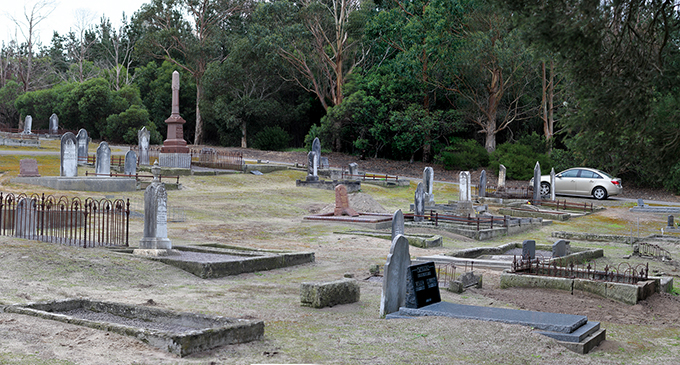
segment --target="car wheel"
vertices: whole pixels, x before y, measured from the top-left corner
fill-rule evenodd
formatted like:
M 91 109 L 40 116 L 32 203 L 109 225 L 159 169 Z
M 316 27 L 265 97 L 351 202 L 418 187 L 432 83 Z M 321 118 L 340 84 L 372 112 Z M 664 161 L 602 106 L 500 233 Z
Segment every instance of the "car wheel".
M 551 188 L 549 183 L 543 182 L 542 182 L 540 186 L 539 192 L 542 197 L 551 195 L 550 194 Z
M 608 195 L 607 190 L 602 187 L 601 187 L 597 186 L 599 187 L 594 188 L 592 194 L 596 199 L 601 200 L 607 199 Z

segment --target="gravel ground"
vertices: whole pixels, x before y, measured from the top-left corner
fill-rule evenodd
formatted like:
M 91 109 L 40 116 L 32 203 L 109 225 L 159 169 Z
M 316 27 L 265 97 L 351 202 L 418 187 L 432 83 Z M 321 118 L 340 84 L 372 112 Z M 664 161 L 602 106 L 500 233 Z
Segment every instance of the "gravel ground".
M 137 328 L 143 328 L 151 330 L 157 330 L 175 333 L 182 333 L 196 330 L 196 328 L 189 327 L 173 324 L 156 322 L 124 317 L 105 312 L 96 312 L 87 310 L 83 308 L 79 308 L 72 310 L 59 313 L 76 318 L 94 321 L 112 323 L 124 325 Z

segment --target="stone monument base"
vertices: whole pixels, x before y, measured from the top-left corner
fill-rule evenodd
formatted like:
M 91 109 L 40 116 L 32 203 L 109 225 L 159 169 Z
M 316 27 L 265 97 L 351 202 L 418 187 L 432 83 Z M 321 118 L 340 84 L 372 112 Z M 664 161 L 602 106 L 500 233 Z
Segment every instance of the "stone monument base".
M 184 168 L 189 169 L 191 166 L 191 153 L 159 153 L 159 165 L 162 167 L 180 168 Z
M 168 250 L 172 248 L 171 240 L 167 238 L 149 237 L 144 237 L 140 242 L 139 247 L 140 249 L 163 250 Z
M 175 256 L 180 255 L 180 251 L 173 249 L 135 249 L 132 254 L 136 255 L 150 257 L 154 257 Z

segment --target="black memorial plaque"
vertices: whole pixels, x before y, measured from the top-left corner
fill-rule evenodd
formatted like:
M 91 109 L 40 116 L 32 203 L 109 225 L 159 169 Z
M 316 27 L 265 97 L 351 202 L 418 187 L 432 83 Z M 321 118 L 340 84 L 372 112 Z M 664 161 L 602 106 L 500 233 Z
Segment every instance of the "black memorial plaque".
M 432 304 L 440 302 L 441 300 L 438 284 L 437 274 L 434 262 L 429 262 L 422 264 L 409 266 L 409 270 L 411 274 L 416 301 L 416 307 L 419 308 Z

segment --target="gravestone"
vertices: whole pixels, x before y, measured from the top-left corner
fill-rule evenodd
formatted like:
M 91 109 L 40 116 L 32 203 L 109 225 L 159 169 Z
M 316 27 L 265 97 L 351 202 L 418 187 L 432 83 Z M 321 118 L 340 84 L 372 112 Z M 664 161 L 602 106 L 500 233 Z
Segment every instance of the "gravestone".
M 499 168 L 498 186 L 498 190 L 501 190 L 505 188 L 506 180 L 506 167 L 500 163 Z
M 36 159 L 20 159 L 20 170 L 19 177 L 40 177 L 38 170 L 38 165 Z
M 353 162 L 348 165 L 349 169 L 349 174 L 351 179 L 358 179 L 358 164 Z
M 131 150 L 127 151 L 125 156 L 124 173 L 126 175 L 136 175 L 137 156 L 135 151 Z
M 50 116 L 49 121 L 49 134 L 51 134 L 53 135 L 58 133 L 58 124 L 59 120 L 57 115 L 54 113 Z
M 550 178 L 550 199 L 551 201 L 555 201 L 556 200 L 555 183 L 555 172 L 554 168 L 551 169 Z
M 393 241 L 395 237 L 399 235 L 403 235 L 405 230 L 404 229 L 404 217 L 402 212 L 399 208 L 393 215 L 392 222 L 392 227 L 391 238 Z
M 65 177 L 76 177 L 78 173 L 78 160 L 77 141 L 75 135 L 71 132 L 67 132 L 62 135 L 61 140 L 60 170 L 60 176 Z
M 308 154 L 308 160 L 307 169 L 308 174 L 306 178 L 306 181 L 311 182 L 319 181 L 319 178 L 317 174 L 318 156 L 315 151 L 310 151 Z
M 77 138 L 77 161 L 79 165 L 86 165 L 87 163 L 89 143 L 89 138 L 88 134 L 86 130 L 81 128 L 78 133 Z
M 318 171 L 321 158 L 321 150 L 320 141 L 317 137 L 313 141 L 312 146 L 312 150 L 315 154 L 316 158 L 314 165 L 315 169 Z
M 569 243 L 571 242 L 564 240 L 557 240 L 552 246 L 552 257 L 554 258 L 563 257 L 569 254 L 570 249 Z
M 24 125 L 23 134 L 32 134 L 32 117 L 31 115 L 27 115 L 25 118 Z
M 540 191 L 541 177 L 540 163 L 537 160 L 534 170 L 533 194 L 533 202 L 537 202 L 542 199 L 541 198 Z
M 423 222 L 424 218 L 425 194 L 423 183 L 419 182 L 415 191 L 414 198 L 414 222 Z
M 525 259 L 533 260 L 535 257 L 535 248 L 536 244 L 534 240 L 524 240 L 522 246 L 522 258 Z
M 157 161 L 151 169 L 154 178 L 151 184 L 146 188 L 144 196 L 144 236 L 140 241 L 139 250 L 170 250 L 172 247 L 171 242 L 167 237 L 167 194 L 164 183 L 160 182 L 160 167 Z
M 669 215 L 667 218 L 667 227 L 670 228 L 675 228 L 674 220 L 674 216 L 673 215 Z M 37 165 L 36 167 L 36 172 L 37 170 Z
M 183 125 L 187 122 L 180 116 L 179 105 L 180 76 L 178 71 L 173 71 L 172 78 L 171 89 L 172 93 L 171 116 L 165 120 L 167 127 L 166 140 L 164 141 L 159 154 L 160 165 L 165 167 L 190 169 L 191 165 L 191 156 L 189 148 L 183 136 Z
M 415 308 L 419 308 L 436 303 L 441 302 L 436 269 L 434 262 L 429 262 L 408 267 L 411 277 L 412 288 L 415 298 Z
M 35 200 L 27 197 L 24 197 L 18 200 L 15 211 L 15 236 L 22 238 L 33 239 L 37 238 L 36 234 L 37 230 L 37 212 Z
M 138 132 L 139 161 L 139 165 L 145 165 L 143 166 L 149 165 L 149 154 L 150 132 L 145 128 L 147 127 L 142 127 Z
M 643 207 L 645 206 L 643 200 L 644 199 L 638 198 L 637 200 L 637 204 L 639 207 Z
M 334 216 L 338 216 L 347 215 L 353 217 L 360 216 L 356 211 L 349 207 L 349 202 L 346 185 L 340 184 L 335 187 L 335 205 Z
M 471 201 L 471 194 L 470 173 L 467 171 L 461 171 L 459 174 L 459 201 Z
M 320 168 L 327 169 L 329 168 L 329 162 L 327 157 L 320 157 Z
M 478 188 L 479 191 L 478 196 L 481 197 L 485 197 L 486 195 L 487 180 L 486 175 L 486 171 L 482 170 L 480 177 Z
M 434 205 L 433 188 L 434 171 L 433 171 L 432 167 L 425 167 L 423 173 L 423 179 L 425 195 L 425 205 Z
M 383 317 L 388 314 L 396 312 L 405 304 L 406 300 L 407 282 L 408 268 L 411 264 L 408 239 L 403 235 L 399 235 L 393 239 L 384 269 L 383 283 L 380 307 L 380 316 Z
M 96 152 L 95 173 L 97 175 L 110 175 L 110 169 L 111 151 L 109 146 L 107 142 L 102 141 L 98 147 Z
M 473 271 L 469 271 L 461 275 L 458 279 L 461 283 L 463 288 L 468 288 L 466 287 L 474 286 L 478 288 L 482 288 L 482 275 L 475 275 Z

